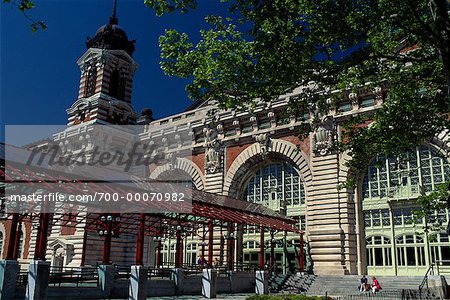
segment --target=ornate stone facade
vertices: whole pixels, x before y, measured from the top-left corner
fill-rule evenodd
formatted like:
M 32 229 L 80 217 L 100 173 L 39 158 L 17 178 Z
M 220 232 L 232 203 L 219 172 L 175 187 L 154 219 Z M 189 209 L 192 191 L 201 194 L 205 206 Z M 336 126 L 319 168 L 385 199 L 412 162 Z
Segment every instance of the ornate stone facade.
M 300 141 L 298 134 L 305 122 L 310 122 L 311 111 L 301 116 L 286 115 L 288 103 L 300 93 L 301 89 L 280 97 L 269 105 L 262 103 L 251 113 L 219 109 L 214 102 L 199 103 L 193 109 L 158 120 L 147 119 L 140 132 L 128 132 L 118 129 L 96 140 L 102 148 L 121 147 L 125 148 L 137 141 L 149 147 L 155 142 L 164 145 L 167 153 L 166 163 L 158 166 L 153 165 L 133 170 L 133 174 L 142 177 L 157 179 L 173 169 L 185 173 L 196 189 L 231 196 L 245 201 L 248 194 L 248 182 L 265 167 L 280 164 L 283 172 L 293 180 L 293 176 L 286 171 L 292 167 L 300 179 L 304 193 L 304 201 L 294 201 L 288 205 L 284 196 L 278 197 L 276 188 L 271 192 L 279 204 L 271 207 L 284 212 L 287 216 L 304 220 L 298 225 L 305 230 L 305 240 L 308 244 L 309 259 L 315 274 L 361 274 L 367 272 L 362 203 L 362 185 L 360 181 L 356 190 L 338 189 L 339 185 L 350 177 L 345 162 L 352 158 L 345 154 L 340 154 L 333 150 L 333 145 L 340 137 L 343 122 L 352 114 L 371 114 L 382 105 L 385 90 L 379 87 L 373 93 L 363 92 L 364 97 L 373 96 L 373 101 L 360 102 L 363 98 L 353 93 L 329 111 L 327 116 L 321 119 L 309 136 Z M 116 49 L 112 50 L 89 48 L 78 62 L 82 71 L 79 97 L 68 110 L 68 129 L 54 137 L 54 142 L 64 147 L 78 147 L 67 151 L 92 148 L 92 124 L 136 124 L 139 115 L 131 107 L 131 81 L 137 65 L 126 50 Z M 75 216 L 73 232 L 64 231 L 61 224 L 53 226 L 49 242 L 52 248 L 47 253 L 48 259 L 70 267 L 82 264 L 94 264 L 100 259 L 101 243 L 96 235 L 88 234 L 84 229 L 86 213 Z M 124 237 L 114 239 L 112 261 L 118 264 L 132 264 L 135 240 Z M 122 100 L 109 95 L 111 81 L 107 80 L 115 69 L 119 69 L 126 82 Z M 27 228 L 22 260 L 28 260 L 32 255 L 35 241 L 32 226 L 28 223 Z M 448 155 L 450 147 L 450 132 L 447 130 L 435 138 L 432 145 Z M 259 240 L 255 233 L 244 233 L 239 237 L 236 258 L 242 256 L 244 244 Z M 152 264 L 154 257 L 154 249 L 150 241 L 148 254 L 144 259 L 146 264 Z M 190 157 L 179 157 L 183 151 L 192 152 Z M 288 235 L 287 239 L 294 243 L 298 237 Z M 170 241 L 166 244 L 168 256 L 172 245 Z M 200 241 L 185 242 L 186 247 L 193 243 L 200 245 Z M 214 255 L 219 256 L 219 249 L 215 246 Z M 291 194 L 298 199 L 302 196 Z M 190 139 L 182 140 L 187 135 Z M 251 246 L 246 249 L 251 253 Z

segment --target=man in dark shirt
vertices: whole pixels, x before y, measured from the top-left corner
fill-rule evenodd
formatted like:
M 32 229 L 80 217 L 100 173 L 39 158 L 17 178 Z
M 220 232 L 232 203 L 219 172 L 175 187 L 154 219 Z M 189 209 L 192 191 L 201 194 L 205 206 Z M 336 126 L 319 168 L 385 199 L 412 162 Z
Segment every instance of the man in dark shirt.
M 366 291 L 367 283 L 368 285 L 368 280 L 364 274 L 363 276 L 360 280 L 360 291 L 362 292 Z

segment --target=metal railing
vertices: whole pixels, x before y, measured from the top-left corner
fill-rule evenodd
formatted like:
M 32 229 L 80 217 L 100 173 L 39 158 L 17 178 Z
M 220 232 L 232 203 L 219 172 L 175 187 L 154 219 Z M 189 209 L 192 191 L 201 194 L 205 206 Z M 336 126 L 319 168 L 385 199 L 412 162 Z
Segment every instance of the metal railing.
M 428 283 L 428 276 L 433 275 L 438 275 L 436 276 L 443 275 L 449 275 L 450 273 L 450 260 L 436 260 L 435 262 L 431 264 L 427 270 L 421 283 L 419 286 L 419 291 L 422 291 L 425 286 L 427 290 L 429 288 Z
M 428 289 L 429 288 L 428 283 L 428 276 L 430 275 L 434 275 L 434 264 L 435 263 L 431 264 L 427 270 L 421 283 L 419 286 L 419 290 L 421 293 L 423 289 L 426 285 L 426 289 Z
M 27 285 L 28 277 L 28 271 L 19 271 L 17 275 L 16 287 L 17 286 L 25 286 Z
M 154 278 L 168 279 L 172 279 L 173 269 L 169 268 L 149 268 L 148 271 L 148 277 L 149 279 Z
M 450 260 L 436 260 L 434 264 L 436 268 L 436 274 L 433 275 L 450 275 Z
M 131 267 L 129 266 L 121 266 L 115 265 L 114 268 L 114 279 L 129 279 L 131 275 Z
M 69 286 L 76 286 L 85 285 L 98 286 L 98 271 L 96 267 L 51 267 L 49 277 L 49 285 L 56 286 L 66 285 Z
M 400 299 L 409 300 L 420 299 L 424 299 L 426 295 L 421 291 L 409 289 L 401 289 L 403 290 L 389 291 L 380 291 L 375 294 L 371 292 L 363 293 L 358 294 L 335 297 L 336 300 L 365 300 L 373 298 L 380 300 L 387 299 L 385 300 Z

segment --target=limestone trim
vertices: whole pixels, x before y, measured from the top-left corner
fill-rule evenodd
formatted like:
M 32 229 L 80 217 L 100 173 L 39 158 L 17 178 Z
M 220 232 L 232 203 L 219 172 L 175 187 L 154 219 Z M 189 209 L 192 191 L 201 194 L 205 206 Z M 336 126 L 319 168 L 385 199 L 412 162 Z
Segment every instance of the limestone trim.
M 178 158 L 176 162 L 175 166 L 170 166 L 169 164 L 165 164 L 157 167 L 149 176 L 150 179 L 157 179 L 162 173 L 170 170 L 177 169 L 184 171 L 191 176 L 194 185 L 197 190 L 204 190 L 205 184 L 205 180 L 202 173 L 200 169 L 196 164 L 189 160 L 184 158 Z
M 242 185 L 256 165 L 262 162 L 275 158 L 285 159 L 290 162 L 299 170 L 300 176 L 304 184 L 306 196 L 307 197 L 311 187 L 312 177 L 308 161 L 305 155 L 297 146 L 290 142 L 279 139 L 271 139 L 271 146 L 265 159 L 261 155 L 261 147 L 260 143 L 255 143 L 248 147 L 237 156 L 227 171 L 224 182 L 223 194 L 237 198 L 240 196 Z

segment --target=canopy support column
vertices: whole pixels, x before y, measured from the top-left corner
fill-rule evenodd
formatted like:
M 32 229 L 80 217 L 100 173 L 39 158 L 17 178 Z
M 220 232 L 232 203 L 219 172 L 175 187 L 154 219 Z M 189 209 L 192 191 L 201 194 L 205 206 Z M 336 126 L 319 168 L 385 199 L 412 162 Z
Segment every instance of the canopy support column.
M 260 270 L 264 270 L 265 250 L 264 247 L 264 227 L 262 226 L 260 226 L 260 247 L 259 264 Z
M 270 269 L 272 273 L 275 265 L 275 256 L 274 252 L 275 248 L 274 233 L 272 230 L 270 234 L 271 235 L 270 246 Z
M 144 249 L 145 229 L 145 214 L 141 213 L 140 216 L 138 234 L 137 238 L 136 251 L 136 255 L 135 259 L 136 265 L 143 265 L 143 255 Z
M 181 226 L 179 225 L 177 226 L 176 237 L 176 245 L 175 262 L 175 267 L 177 268 L 181 268 L 180 254 L 181 250 Z
M 304 232 L 300 233 L 300 238 L 299 261 L 299 271 L 302 272 L 304 271 L 304 244 L 303 233 Z
M 13 213 L 12 215 L 12 219 L 10 225 L 9 235 L 9 239 L 7 251 L 6 260 L 14 260 L 15 258 L 15 246 L 17 237 L 17 229 L 18 225 L 19 215 L 18 213 Z
M 227 256 L 228 268 L 229 271 L 233 271 L 234 261 L 234 256 L 233 258 L 234 250 L 234 246 L 233 248 L 234 242 L 234 224 L 232 223 L 228 223 L 227 228 L 228 233 L 227 248 L 228 252 Z
M 157 244 L 156 251 L 157 249 L 156 256 L 156 267 L 159 268 L 161 267 L 162 260 L 161 253 L 162 242 L 163 241 L 159 240 L 158 239 Z
M 103 263 L 104 265 L 108 265 L 110 264 L 111 248 L 112 239 L 112 235 L 111 230 L 112 232 L 112 226 L 111 222 L 108 222 L 107 229 L 107 233 L 106 231 L 105 236 L 103 248 Z
M 40 213 L 39 222 L 39 227 L 38 229 L 36 243 L 34 257 L 35 260 L 40 260 L 45 261 L 46 252 L 47 248 L 48 230 L 50 219 L 50 214 L 48 213 Z
M 213 221 L 211 220 L 209 220 L 208 225 L 208 240 L 209 238 L 208 245 L 208 259 L 207 264 L 209 268 L 212 268 L 213 260 L 213 242 L 214 244 L 213 235 Z

